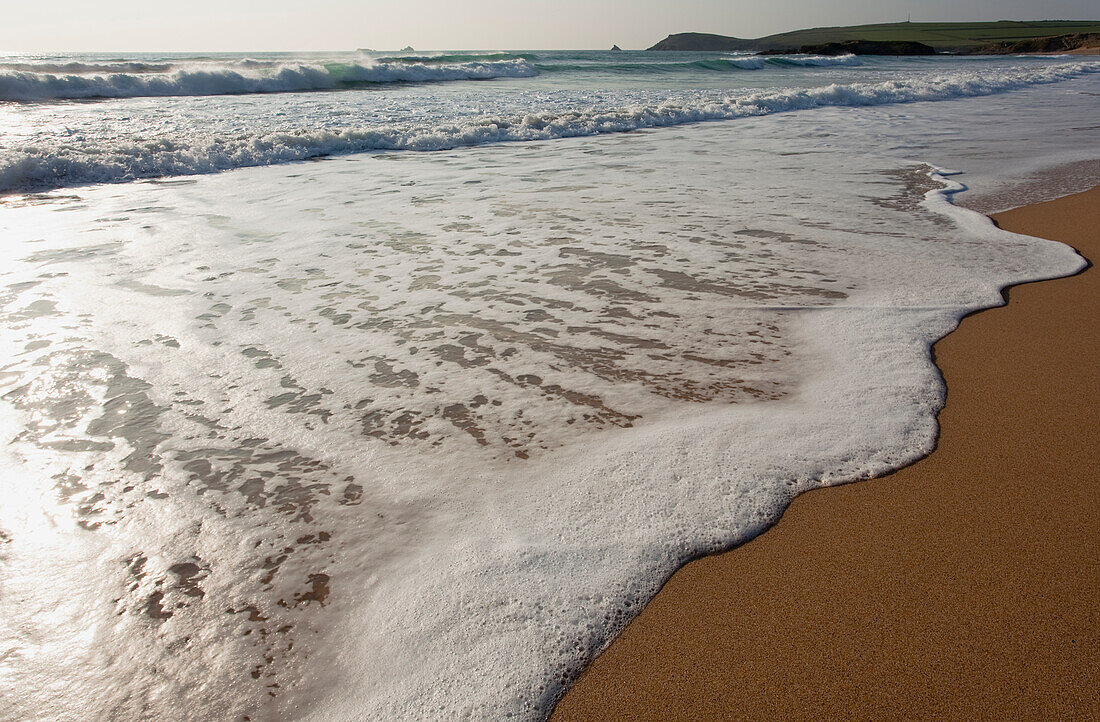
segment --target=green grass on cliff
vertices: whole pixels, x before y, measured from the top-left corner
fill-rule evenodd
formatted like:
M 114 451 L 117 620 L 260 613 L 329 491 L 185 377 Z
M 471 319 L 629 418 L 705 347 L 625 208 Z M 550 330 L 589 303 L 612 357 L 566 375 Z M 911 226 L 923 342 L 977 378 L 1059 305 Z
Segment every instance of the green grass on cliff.
M 954 23 L 934 23 L 912 22 L 817 28 L 788 32 L 751 40 L 730 38 L 733 47 L 746 50 L 766 50 L 790 48 L 851 40 L 884 41 L 917 41 L 941 50 L 968 50 L 996 43 L 1009 43 L 1034 38 L 1080 33 L 1100 33 L 1100 20 L 1089 21 L 1042 21 L 1020 22 L 1013 21 Z M 687 34 L 670 36 L 666 43 Z
M 1031 38 L 1079 33 L 1100 32 L 1100 21 L 1048 21 L 1020 22 L 1003 21 L 978 23 L 900 23 L 809 29 L 780 34 L 760 39 L 772 43 L 794 46 L 851 40 L 892 41 L 917 41 L 939 49 L 966 48 L 1004 42 L 1013 42 Z

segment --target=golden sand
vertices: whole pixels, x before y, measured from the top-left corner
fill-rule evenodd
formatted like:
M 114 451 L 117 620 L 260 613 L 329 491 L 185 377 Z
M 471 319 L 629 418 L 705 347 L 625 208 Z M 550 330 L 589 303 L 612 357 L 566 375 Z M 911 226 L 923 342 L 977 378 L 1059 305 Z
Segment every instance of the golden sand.
M 775 717 L 1100 718 L 1100 419 L 1098 414 L 1100 314 L 1100 272 L 1091 269 L 1075 277 L 1014 287 L 1007 306 L 972 315 L 934 348 L 949 389 L 938 447 L 930 457 L 882 479 L 809 492 L 796 500 L 775 527 L 740 548 L 687 564 L 583 675 L 554 711 L 554 720 L 731 719 Z M 996 215 L 995 220 L 1005 229 L 1068 242 L 1090 258 L 1100 259 L 1100 187 L 1081 194 Z

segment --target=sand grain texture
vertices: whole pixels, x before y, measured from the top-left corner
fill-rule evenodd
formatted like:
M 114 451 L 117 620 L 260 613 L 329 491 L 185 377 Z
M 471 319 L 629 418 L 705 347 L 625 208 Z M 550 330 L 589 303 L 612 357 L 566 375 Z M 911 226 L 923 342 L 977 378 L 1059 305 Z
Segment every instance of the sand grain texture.
M 1097 410 L 1100 271 L 1091 269 L 1074 277 L 1014 287 L 1008 305 L 970 316 L 935 348 L 949 388 L 937 451 L 917 464 L 881 479 L 811 492 L 796 499 L 776 526 L 741 548 L 686 564 L 558 704 L 554 720 L 733 719 L 776 717 L 943 717 L 1100 719 L 1100 428 Z M 1100 259 L 1100 187 L 1088 192 L 994 216 L 1004 229 L 1068 242 L 1090 259 Z

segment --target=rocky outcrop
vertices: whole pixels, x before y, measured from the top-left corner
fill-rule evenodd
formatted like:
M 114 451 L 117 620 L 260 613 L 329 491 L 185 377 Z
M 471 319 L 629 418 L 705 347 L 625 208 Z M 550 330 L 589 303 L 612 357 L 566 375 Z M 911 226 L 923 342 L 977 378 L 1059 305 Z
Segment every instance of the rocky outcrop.
M 781 54 L 803 54 L 833 56 L 853 54 L 858 55 L 915 56 L 926 55 L 934 55 L 937 51 L 930 46 L 915 41 L 878 41 L 853 40 L 849 41 L 828 43 L 817 45 L 804 45 L 798 48 L 764 51 L 760 54 L 774 55 Z
M 1086 48 L 1095 48 L 1100 47 L 1100 33 L 1080 33 L 1074 34 L 1036 38 L 1024 40 L 1013 43 L 1001 43 L 984 46 L 972 52 L 975 54 L 1011 54 L 1034 53 L 1056 53 L 1069 52 Z

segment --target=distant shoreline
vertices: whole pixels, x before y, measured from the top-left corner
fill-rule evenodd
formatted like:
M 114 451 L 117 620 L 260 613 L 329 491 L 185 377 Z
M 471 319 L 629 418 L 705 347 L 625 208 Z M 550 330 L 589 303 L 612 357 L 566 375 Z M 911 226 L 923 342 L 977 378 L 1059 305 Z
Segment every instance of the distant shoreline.
M 1037 39 L 1077 35 L 1100 34 L 1100 20 L 961 23 L 899 23 L 813 28 L 777 34 L 754 39 L 694 32 L 672 34 L 647 49 L 659 51 L 739 51 L 752 52 L 790 50 L 807 46 L 856 41 L 891 43 L 896 42 L 915 42 L 927 45 L 939 52 L 966 53 L 998 45 L 1007 46 Z

